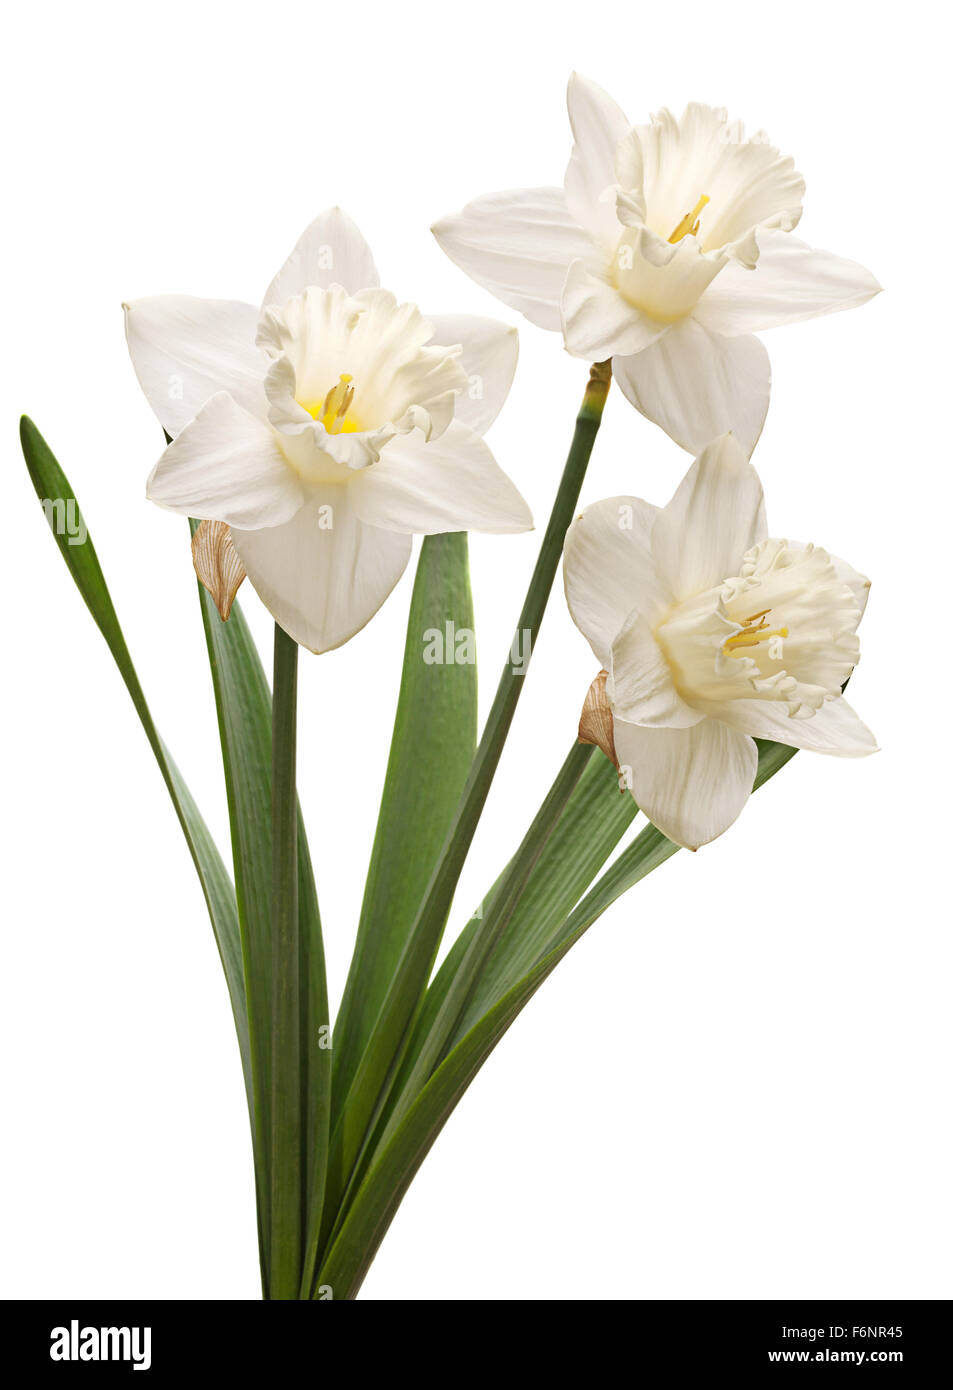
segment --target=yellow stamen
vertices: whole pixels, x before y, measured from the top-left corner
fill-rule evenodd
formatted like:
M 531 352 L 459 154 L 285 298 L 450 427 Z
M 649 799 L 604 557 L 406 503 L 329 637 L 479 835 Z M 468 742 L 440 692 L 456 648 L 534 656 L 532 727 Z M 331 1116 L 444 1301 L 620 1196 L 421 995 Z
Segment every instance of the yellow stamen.
M 347 415 L 354 399 L 355 389 L 351 384 L 353 377 L 347 373 L 342 373 L 339 382 L 330 389 L 320 404 L 305 406 L 314 419 L 323 424 L 329 434 L 355 432 L 360 429 L 359 424 Z
M 752 634 L 741 633 L 727 640 L 724 645 L 727 654 L 734 655 L 734 648 L 753 647 L 773 637 L 780 637 L 785 638 L 789 636 L 789 631 L 787 627 L 772 630 L 754 629 Z
M 724 654 L 735 655 L 737 649 L 756 646 L 763 642 L 775 637 L 788 638 L 789 628 L 768 629 L 766 618 L 770 608 L 748 616 L 741 624 L 741 631 L 726 640 L 723 646 Z
M 706 195 L 702 195 L 693 209 L 682 218 L 668 239 L 670 243 L 675 244 L 688 235 L 697 235 L 699 228 L 699 215 L 711 199 Z

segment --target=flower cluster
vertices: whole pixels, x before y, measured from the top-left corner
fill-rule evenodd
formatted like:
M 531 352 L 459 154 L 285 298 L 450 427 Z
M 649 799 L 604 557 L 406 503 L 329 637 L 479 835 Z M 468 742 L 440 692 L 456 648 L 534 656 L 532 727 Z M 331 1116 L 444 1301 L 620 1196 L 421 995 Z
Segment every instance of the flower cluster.
M 769 407 L 769 359 L 755 331 L 862 304 L 879 290 L 867 270 L 796 240 L 805 186 L 791 159 L 717 109 L 698 104 L 635 127 L 595 84 L 574 75 L 568 88 L 573 147 L 563 186 L 483 196 L 433 228 L 440 247 L 477 281 L 590 364 L 587 386 L 508 656 L 479 741 L 467 532 L 518 533 L 533 528 L 528 505 L 483 440 L 509 393 L 517 362 L 517 330 L 494 319 L 426 314 L 381 288 L 369 247 L 349 217 L 334 207 L 309 225 L 257 305 L 170 295 L 125 305 L 128 346 L 139 381 L 168 438 L 146 486 L 154 503 L 188 517 L 222 745 L 233 877 L 155 725 L 80 511 L 65 474 L 32 421 L 21 421 L 23 452 L 57 544 L 118 666 L 162 773 L 202 885 L 233 1009 L 251 1125 L 263 1295 L 270 1300 L 353 1300 L 402 1196 L 439 1131 L 498 1040 L 564 955 L 608 906 L 683 846 L 696 851 L 732 825 L 752 792 L 802 748 L 848 758 L 874 752 L 875 740 L 843 694 L 856 666 L 869 580 L 831 552 L 769 531 L 761 483 L 751 461 Z M 422 534 L 394 730 L 357 935 L 339 1011 L 331 1024 L 317 886 L 297 797 L 298 646 L 323 654 L 350 640 L 382 606 L 409 562 L 413 534 Z M 524 835 L 437 969 L 441 941 L 510 729 L 561 561 L 568 608 L 598 663 L 580 677 L 581 722 L 567 730 L 568 752 Z M 622 397 L 696 458 L 664 507 L 627 494 L 577 508 L 613 379 Z M 246 577 L 275 619 L 272 689 L 235 596 Z M 612 857 L 639 809 L 651 821 Z
M 536 325 L 561 332 L 567 351 L 591 362 L 606 362 L 628 401 L 697 458 L 665 509 L 629 496 L 596 503 L 574 522 L 566 537 L 564 573 L 569 608 L 603 669 L 590 695 L 581 737 L 600 742 L 646 815 L 677 844 L 695 848 L 721 834 L 737 817 L 755 782 L 758 737 L 846 757 L 871 752 L 875 741 L 840 693 L 858 660 L 857 632 L 869 581 L 824 550 L 768 536 L 760 482 L 748 460 L 762 430 L 770 394 L 770 361 L 755 331 L 863 304 L 880 288 L 863 267 L 806 245 L 791 234 L 800 221 L 805 181 L 761 132 L 751 137 L 723 110 L 692 103 L 678 119 L 665 109 L 636 127 L 596 84 L 574 74 L 567 95 L 574 142 L 563 185 L 482 196 L 432 229 L 441 247 L 468 274 Z M 149 478 L 148 496 L 160 505 L 204 521 L 193 544 L 196 567 L 225 617 L 246 573 L 279 624 L 300 644 L 321 653 L 348 641 L 382 605 L 409 561 L 412 535 L 464 530 L 519 532 L 532 527 L 527 505 L 481 438 L 507 398 L 517 359 L 516 331 L 490 319 L 425 315 L 381 288 L 369 248 L 352 221 L 333 208 L 308 228 L 256 307 L 170 295 L 126 305 L 128 346 L 143 389 L 171 441 Z

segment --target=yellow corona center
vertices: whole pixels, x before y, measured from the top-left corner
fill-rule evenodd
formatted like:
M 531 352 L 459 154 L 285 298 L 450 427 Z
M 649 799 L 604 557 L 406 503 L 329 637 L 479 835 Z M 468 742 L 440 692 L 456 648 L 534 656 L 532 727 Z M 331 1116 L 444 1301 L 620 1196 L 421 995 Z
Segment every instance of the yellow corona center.
M 707 195 L 702 195 L 693 209 L 682 218 L 668 239 L 669 243 L 675 244 L 688 235 L 697 235 L 699 228 L 699 216 L 710 200 Z
M 302 403 L 314 419 L 323 424 L 329 434 L 357 432 L 361 431 L 361 425 L 349 412 L 355 393 L 350 374 L 342 373 L 338 383 L 329 390 L 321 402 L 313 405 Z
M 732 656 L 742 654 L 744 649 L 756 646 L 772 638 L 786 638 L 790 635 L 788 628 L 768 629 L 767 616 L 771 610 L 767 609 L 743 619 L 741 626 L 742 630 L 725 641 L 723 648 L 724 653 Z

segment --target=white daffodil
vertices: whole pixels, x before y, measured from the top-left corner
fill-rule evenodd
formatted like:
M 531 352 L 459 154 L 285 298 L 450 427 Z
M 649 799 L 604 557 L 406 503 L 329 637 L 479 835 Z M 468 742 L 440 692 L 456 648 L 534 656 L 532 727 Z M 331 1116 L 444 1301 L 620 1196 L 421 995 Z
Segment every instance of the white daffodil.
M 504 402 L 514 374 L 518 348 L 516 331 L 490 319 L 428 316 L 379 287 L 370 250 L 353 221 L 334 208 L 312 222 L 267 290 L 260 310 L 244 303 L 171 296 L 144 299 L 125 306 L 128 345 L 141 386 L 172 441 L 149 477 L 147 495 L 162 507 L 220 524 L 208 539 L 231 544 L 238 556 L 214 553 L 202 574 L 215 570 L 226 606 L 244 570 L 278 623 L 301 644 L 319 653 L 344 643 L 368 622 L 390 593 L 412 554 L 411 535 L 466 530 L 517 532 L 532 528 L 528 508 L 481 438 Z
M 614 758 L 642 811 L 674 842 L 693 849 L 716 838 L 737 818 L 751 792 L 758 761 L 755 737 L 830 754 L 855 757 L 875 751 L 875 740 L 840 692 L 859 658 L 857 631 L 870 583 L 842 561 L 813 546 L 768 538 L 760 479 L 731 435 L 723 436 L 703 450 L 664 509 L 625 496 L 590 506 L 570 527 L 564 553 L 564 580 L 571 614 L 606 672 L 605 693 L 611 715 L 611 739 L 597 739 Z
M 729 120 L 724 110 L 691 103 L 679 120 L 664 109 L 646 126 L 632 127 L 617 104 L 593 82 L 574 74 L 569 81 L 568 109 L 575 142 L 562 188 L 523 189 L 484 196 L 432 228 L 443 250 L 475 280 L 541 327 L 562 331 L 568 351 L 593 362 L 611 358 L 614 376 L 630 403 L 693 453 L 729 429 L 750 454 L 761 432 L 770 395 L 770 366 L 766 350 L 752 332 L 863 304 L 881 288 L 867 271 L 855 263 L 810 248 L 789 234 L 800 220 L 804 183 L 790 158 L 782 157 L 761 132 L 745 140 L 742 123 Z

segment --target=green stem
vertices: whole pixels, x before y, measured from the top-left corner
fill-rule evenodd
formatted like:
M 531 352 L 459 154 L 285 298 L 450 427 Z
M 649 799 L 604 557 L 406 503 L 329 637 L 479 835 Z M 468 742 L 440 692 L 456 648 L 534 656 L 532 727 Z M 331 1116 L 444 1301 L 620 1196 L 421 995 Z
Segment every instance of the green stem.
M 574 515 L 611 382 L 611 363 L 593 364 L 575 427 L 574 435 L 556 497 L 511 646 L 510 659 L 505 664 L 464 793 L 448 850 L 462 867 L 493 778 L 521 694 L 526 673 L 562 554 L 564 539 Z M 525 650 L 525 662 L 514 658 Z
M 270 1166 L 271 1218 L 270 1298 L 297 1299 L 301 1279 L 304 1175 L 303 1168 L 302 1066 L 300 1016 L 296 761 L 297 643 L 275 624 L 272 735 L 272 933 Z
M 443 1058 L 386 1144 L 380 1147 L 327 1251 L 318 1278 L 320 1283 L 332 1286 L 339 1301 L 354 1299 L 377 1249 L 413 1177 L 461 1097 L 497 1043 L 532 996 L 579 938 L 620 896 L 677 852 L 678 848 L 650 823 L 600 878 L 569 915 L 530 968 L 483 1014 Z M 759 788 L 794 756 L 796 749 L 758 739 L 759 767 L 754 786 Z
M 426 987 L 454 892 L 480 818 L 523 687 L 528 666 L 559 563 L 567 530 L 573 518 L 611 381 L 611 364 L 594 364 L 577 418 L 572 443 L 511 647 L 451 830 L 342 1108 L 330 1145 L 325 1233 L 333 1226 L 357 1163 L 380 1116 L 391 1080 L 395 1077 Z
M 573 791 L 595 749 L 593 745 L 576 742 L 572 747 L 516 853 L 493 890 L 484 916 L 470 942 L 441 1005 L 429 1029 L 419 1054 L 388 1117 L 386 1126 L 374 1146 L 374 1152 L 387 1142 L 416 1096 L 444 1057 L 482 971 L 500 938 L 510 923 L 532 871 L 557 826 Z

